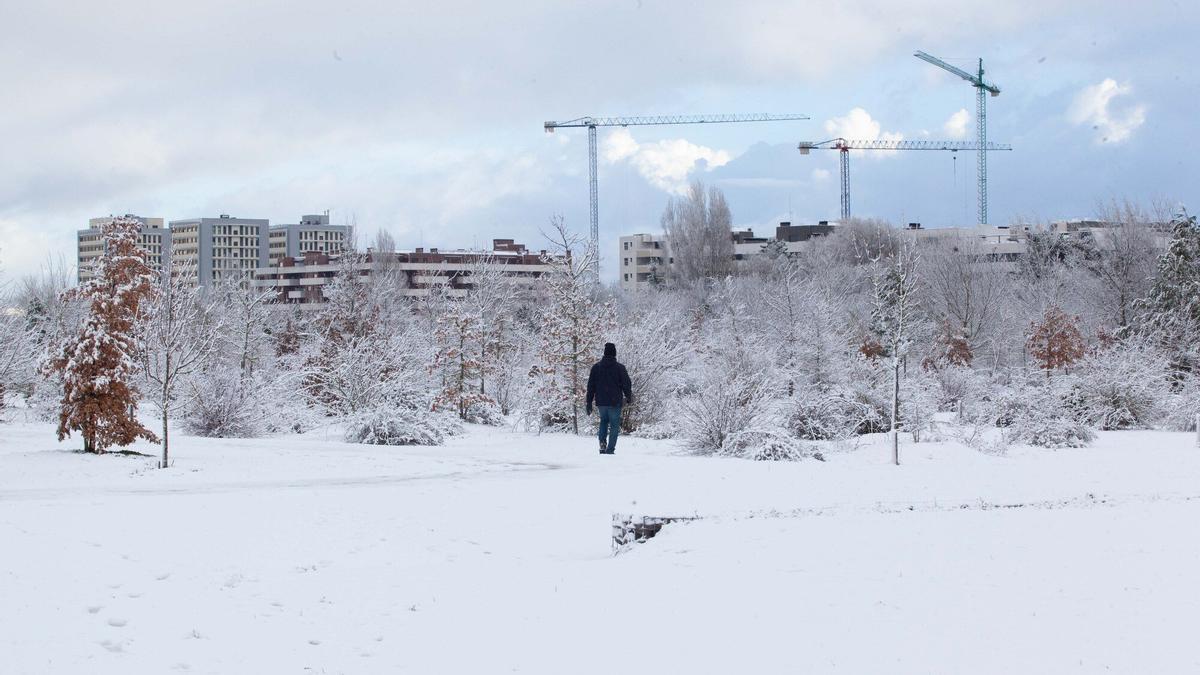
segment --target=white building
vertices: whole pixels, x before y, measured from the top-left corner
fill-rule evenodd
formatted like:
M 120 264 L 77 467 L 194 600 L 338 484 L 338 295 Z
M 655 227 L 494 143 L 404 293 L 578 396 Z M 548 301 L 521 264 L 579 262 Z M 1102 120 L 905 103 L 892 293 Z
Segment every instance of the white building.
M 137 242 L 139 247 L 147 254 L 147 260 L 152 269 L 160 272 L 169 261 L 171 244 L 168 230 L 164 228 L 164 219 L 126 214 L 124 218 L 137 220 L 141 225 Z M 77 281 L 82 284 L 93 278 L 94 260 L 104 252 L 104 244 L 102 227 L 118 217 L 110 216 L 90 218 L 88 229 L 77 231 Z
M 269 265 L 277 265 L 286 257 L 298 258 L 312 252 L 328 254 L 335 254 L 348 250 L 348 244 L 352 234 L 350 225 L 330 225 L 328 213 L 302 216 L 299 223 L 274 225 L 269 228 Z
M 635 234 L 620 237 L 619 278 L 620 288 L 625 291 L 635 291 L 649 286 L 664 277 L 668 266 L 674 262 L 669 253 L 665 236 L 650 234 Z

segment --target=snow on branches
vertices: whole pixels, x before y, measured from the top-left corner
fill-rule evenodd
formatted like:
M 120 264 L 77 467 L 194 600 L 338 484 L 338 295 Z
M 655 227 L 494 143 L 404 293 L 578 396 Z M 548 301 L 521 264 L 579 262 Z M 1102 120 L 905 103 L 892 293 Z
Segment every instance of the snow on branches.
M 551 230 L 547 235 L 554 249 L 542 259 L 549 269 L 542 278 L 541 291 L 545 295 L 538 345 L 538 363 L 533 372 L 539 399 L 533 410 L 527 411 L 535 420 L 538 427 L 564 429 L 579 434 L 589 366 L 600 357 L 605 335 L 614 327 L 614 312 L 611 304 L 600 299 L 591 273 L 599 252 L 567 229 L 561 217 L 551 219 Z
M 157 442 L 155 435 L 139 423 L 134 413 L 141 396 L 134 382 L 137 374 L 138 329 L 144 307 L 155 294 L 155 277 L 137 243 L 140 225 L 136 219 L 117 218 L 103 225 L 104 253 L 97 258 L 93 280 L 63 296 L 63 303 L 78 297 L 87 303 L 89 309 L 77 334 L 67 335 L 56 347 L 44 366 L 47 372 L 61 375 L 63 384 L 58 430 L 60 441 L 76 430 L 82 435 L 85 452 L 102 453 L 112 446 L 127 446 L 139 438 Z

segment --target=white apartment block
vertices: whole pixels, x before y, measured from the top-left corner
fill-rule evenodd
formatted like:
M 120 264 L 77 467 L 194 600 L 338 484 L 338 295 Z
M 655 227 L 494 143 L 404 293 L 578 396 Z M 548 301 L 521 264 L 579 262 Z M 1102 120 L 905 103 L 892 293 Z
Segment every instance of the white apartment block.
M 668 266 L 672 263 L 665 236 L 652 234 L 635 234 L 619 237 L 620 254 L 619 259 L 619 277 L 620 288 L 624 291 L 634 291 L 646 288 L 664 277 Z
M 141 225 L 137 244 L 147 255 L 147 261 L 153 270 L 160 271 L 169 263 L 171 243 L 168 230 L 164 228 L 164 218 L 149 218 L 126 214 L 123 218 L 136 219 Z M 110 216 L 90 218 L 88 229 L 77 231 L 77 281 L 82 284 L 93 278 L 94 260 L 104 252 L 104 244 L 102 227 L 118 217 Z
M 238 218 L 223 214 L 217 218 L 202 218 L 170 221 L 171 247 L 171 266 L 181 274 L 184 270 L 201 285 L 207 286 L 225 280 L 248 281 L 256 268 L 266 266 L 268 259 L 268 220 Z
M 274 225 L 269 228 L 269 252 L 268 259 L 271 266 L 278 265 L 285 257 L 299 258 L 308 253 L 336 254 L 347 250 L 352 233 L 349 225 L 330 225 L 328 213 L 313 215 L 303 215 L 299 223 Z

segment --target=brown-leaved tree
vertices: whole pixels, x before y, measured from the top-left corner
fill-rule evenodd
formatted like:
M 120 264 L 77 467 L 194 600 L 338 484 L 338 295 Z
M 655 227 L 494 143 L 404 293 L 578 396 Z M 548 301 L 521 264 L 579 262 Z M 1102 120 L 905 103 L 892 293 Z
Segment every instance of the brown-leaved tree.
M 61 375 L 63 387 L 57 434 L 60 441 L 76 430 L 82 435 L 85 452 L 102 453 L 112 446 L 127 446 L 140 437 L 156 443 L 155 435 L 139 423 L 134 413 L 141 396 L 133 382 L 136 375 L 137 327 L 142 307 L 154 294 L 155 275 L 147 263 L 146 254 L 136 246 L 140 225 L 136 219 L 116 218 L 102 227 L 106 251 L 97 259 L 93 280 L 62 295 L 62 302 L 84 301 L 89 307 L 79 332 L 65 337 L 52 352 L 45 366 L 47 372 Z

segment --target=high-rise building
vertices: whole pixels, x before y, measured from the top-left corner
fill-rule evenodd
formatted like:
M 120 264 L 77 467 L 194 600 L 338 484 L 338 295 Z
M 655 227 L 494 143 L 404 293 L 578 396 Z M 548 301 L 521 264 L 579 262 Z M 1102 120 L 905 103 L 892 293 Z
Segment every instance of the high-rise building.
M 126 214 L 124 218 L 137 220 L 141 225 L 137 245 L 146 252 L 149 265 L 156 271 L 161 271 L 165 264 L 169 263 L 171 242 L 168 230 L 164 228 L 164 219 Z M 111 216 L 91 218 L 87 229 L 77 231 L 77 278 L 79 283 L 84 283 L 92 279 L 94 262 L 104 251 L 102 227 L 119 217 Z
M 248 283 L 256 268 L 266 266 L 268 262 L 268 245 L 269 223 L 268 219 L 248 219 L 222 215 L 216 218 L 201 218 L 170 221 L 171 259 L 173 273 L 190 275 L 202 285 L 207 286 L 219 281 L 232 279 Z
M 308 253 L 336 254 L 345 251 L 348 247 L 351 234 L 351 227 L 346 225 L 330 225 L 328 214 L 302 215 L 300 223 L 274 225 L 269 228 L 269 265 L 277 265 L 285 258 L 299 258 Z

